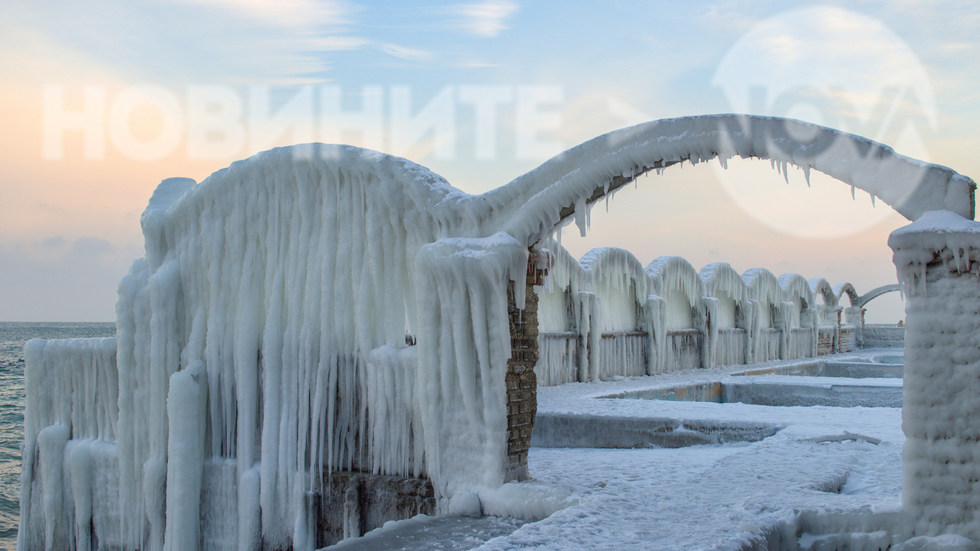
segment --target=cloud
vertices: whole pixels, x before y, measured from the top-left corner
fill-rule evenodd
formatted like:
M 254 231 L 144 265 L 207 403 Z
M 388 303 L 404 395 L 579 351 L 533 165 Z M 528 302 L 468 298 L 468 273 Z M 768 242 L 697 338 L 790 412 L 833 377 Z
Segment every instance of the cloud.
M 70 241 L 61 236 L 55 236 L 36 242 L 0 242 L 0 285 L 0 321 L 104 321 L 113 319 L 117 285 L 140 248 L 133 246 L 116 247 L 103 238 L 86 236 Z
M 489 0 L 478 4 L 464 4 L 456 6 L 454 11 L 458 19 L 458 24 L 466 31 L 482 37 L 494 37 L 507 28 L 506 20 L 518 11 L 518 4 L 505 0 Z
M 354 20 L 359 8 L 340 1 L 288 0 L 281 2 L 262 0 L 180 0 L 167 3 L 103 3 L 97 11 L 77 3 L 61 3 L 57 9 L 40 9 L 27 4 L 9 3 L 0 7 L 3 25 L 37 37 L 37 55 L 43 58 L 66 51 L 86 64 L 105 66 L 124 79 L 181 82 L 216 82 L 230 84 L 288 84 L 299 79 L 322 78 L 332 65 L 327 53 L 364 47 L 369 42 L 355 32 Z
M 432 53 L 426 50 L 416 49 L 388 43 L 380 43 L 379 46 L 382 51 L 394 57 L 405 60 L 412 61 L 426 61 L 432 58 Z
M 71 254 L 75 256 L 86 257 L 97 257 L 113 253 L 115 249 L 109 242 L 103 239 L 95 237 L 80 237 L 73 242 L 71 249 Z

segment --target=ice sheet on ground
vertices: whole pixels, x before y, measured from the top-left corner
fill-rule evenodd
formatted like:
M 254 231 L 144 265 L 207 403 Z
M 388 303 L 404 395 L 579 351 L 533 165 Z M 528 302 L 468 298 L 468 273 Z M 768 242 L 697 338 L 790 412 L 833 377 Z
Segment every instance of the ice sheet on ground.
M 528 461 L 532 476 L 541 482 L 570 487 L 576 503 L 539 522 L 526 524 L 511 534 L 496 538 L 479 547 L 482 551 L 521 549 L 664 549 L 735 549 L 762 542 L 763 531 L 793 520 L 803 511 L 852 514 L 900 510 L 902 445 L 901 412 L 898 408 L 775 407 L 749 405 L 594 398 L 621 392 L 715 379 L 735 369 L 717 369 L 681 372 L 605 383 L 576 383 L 538 389 L 539 414 L 562 413 L 603 416 L 665 417 L 723 422 L 767 422 L 785 425 L 777 434 L 760 442 L 670 449 L 532 448 Z M 854 434 L 881 441 L 877 444 L 847 437 Z
M 420 515 L 404 521 L 392 521 L 360 538 L 345 540 L 335 545 L 322 549 L 333 551 L 391 551 L 425 549 L 435 551 L 451 551 L 471 549 L 492 538 L 512 532 L 527 521 L 513 518 L 488 516 L 478 518 L 459 516 L 432 517 Z

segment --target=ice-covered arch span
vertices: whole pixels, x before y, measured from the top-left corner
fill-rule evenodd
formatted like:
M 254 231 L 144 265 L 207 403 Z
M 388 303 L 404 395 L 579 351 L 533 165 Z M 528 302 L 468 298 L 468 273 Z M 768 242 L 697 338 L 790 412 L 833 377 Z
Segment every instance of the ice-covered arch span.
M 973 218 L 973 181 L 948 169 L 911 160 L 869 140 L 801 122 L 761 117 L 723 115 L 662 120 L 614 132 L 577 146 L 501 188 L 476 197 L 463 193 L 426 169 L 403 159 L 347 146 L 305 145 L 267 151 L 215 173 L 200 185 L 185 179 L 167 180 L 156 190 L 142 218 L 146 254 L 120 282 L 116 341 L 53 343 L 32 340 L 25 350 L 27 398 L 19 541 L 20 549 L 92 547 L 195 550 L 205 541 L 243 549 L 311 548 L 321 544 L 313 499 L 332 472 L 348 470 L 403 476 L 426 475 L 441 498 L 495 488 L 520 475 L 533 411 L 534 332 L 521 329 L 535 320 L 534 311 L 515 316 L 531 283 L 548 267 L 547 255 L 529 255 L 529 248 L 571 216 L 584 225 L 588 205 L 640 174 L 684 161 L 753 157 L 820 170 L 877 196 L 911 219 L 940 208 Z M 509 403 L 511 387 L 527 394 L 531 402 Z
M 798 166 L 809 177 L 810 170 L 817 170 L 880 199 L 910 220 L 917 220 L 925 211 L 948 210 L 970 219 L 974 217 L 974 181 L 948 168 L 905 157 L 886 145 L 849 133 L 792 119 L 730 114 L 663 119 L 611 132 L 583 143 L 560 154 L 501 188 L 487 193 L 488 199 L 511 205 L 503 214 L 506 219 L 499 227 L 521 240 L 526 235 L 531 242 L 554 231 L 555 227 L 572 218 L 584 230 L 589 205 L 631 182 L 639 175 L 652 171 L 659 171 L 685 161 L 696 163 L 718 158 L 723 164 L 733 157 L 767 159 L 784 174 L 788 165 Z

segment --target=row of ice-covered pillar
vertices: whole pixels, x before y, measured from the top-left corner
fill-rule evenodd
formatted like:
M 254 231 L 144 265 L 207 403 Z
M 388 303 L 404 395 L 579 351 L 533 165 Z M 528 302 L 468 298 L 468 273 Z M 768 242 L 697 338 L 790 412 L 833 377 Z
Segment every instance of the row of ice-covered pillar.
M 728 263 L 711 263 L 698 270 L 678 255 L 657 258 L 645 267 L 629 251 L 609 247 L 594 249 L 577 261 L 556 242 L 539 245 L 550 260 L 550 278 L 538 291 L 539 346 L 541 355 L 536 368 L 539 385 L 661 373 L 674 370 L 808 357 L 856 349 L 860 342 L 863 315 L 853 285 L 845 282 L 833 287 L 823 278 L 806 279 L 796 273 L 777 276 L 760 267 L 739 274 Z M 839 304 L 847 295 L 849 306 Z

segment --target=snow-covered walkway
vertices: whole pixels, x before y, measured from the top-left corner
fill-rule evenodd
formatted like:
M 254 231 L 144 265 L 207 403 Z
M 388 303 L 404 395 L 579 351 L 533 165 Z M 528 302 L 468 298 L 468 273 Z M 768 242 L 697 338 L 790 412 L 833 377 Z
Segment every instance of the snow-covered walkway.
M 663 449 L 532 448 L 529 461 L 532 476 L 540 483 L 568 491 L 567 506 L 542 520 L 525 524 L 511 533 L 491 539 L 477 548 L 472 538 L 439 547 L 488 551 L 515 549 L 596 550 L 750 549 L 760 544 L 765 549 L 765 534 L 780 532 L 794 540 L 801 532 L 828 530 L 872 533 L 863 538 L 888 538 L 887 534 L 874 532 L 900 508 L 902 432 L 900 407 L 787 407 L 633 399 L 605 399 L 599 397 L 682 384 L 726 380 L 732 372 L 746 370 L 742 367 L 699 370 L 601 383 L 575 383 L 538 389 L 539 418 L 556 414 L 582 416 L 582 423 L 610 430 L 609 418 L 672 419 L 689 426 L 708 425 L 772 424 L 780 429 L 774 435 L 759 441 Z M 880 350 L 846 355 L 868 357 L 884 352 Z M 887 387 L 896 381 L 878 380 Z

